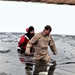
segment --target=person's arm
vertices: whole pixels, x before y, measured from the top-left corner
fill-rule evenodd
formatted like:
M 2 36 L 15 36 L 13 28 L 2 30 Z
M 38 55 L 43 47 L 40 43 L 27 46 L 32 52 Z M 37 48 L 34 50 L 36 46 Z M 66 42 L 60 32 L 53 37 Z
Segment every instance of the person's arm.
M 57 54 L 57 50 L 55 44 L 55 43 L 52 37 L 50 35 L 51 40 L 49 42 L 50 49 L 52 50 L 53 54 L 57 55 L 55 54 Z
M 31 38 L 27 44 L 25 53 L 29 55 L 30 54 L 30 50 L 33 44 L 37 42 L 39 37 L 39 35 L 37 34 L 35 35 Z

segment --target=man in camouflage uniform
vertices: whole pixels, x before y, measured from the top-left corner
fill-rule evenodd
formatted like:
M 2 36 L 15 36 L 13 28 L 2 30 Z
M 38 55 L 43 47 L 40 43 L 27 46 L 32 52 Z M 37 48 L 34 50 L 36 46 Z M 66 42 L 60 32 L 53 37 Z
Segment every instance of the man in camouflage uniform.
M 50 57 L 48 53 L 48 46 L 49 46 L 53 53 L 54 54 L 56 55 L 57 53 L 56 47 L 53 39 L 50 34 L 50 33 L 52 30 L 51 26 L 47 25 L 46 25 L 43 31 L 44 32 L 41 32 L 35 35 L 28 43 L 26 47 L 26 49 L 25 53 L 29 55 L 30 53 L 30 49 L 33 45 L 35 51 L 34 54 L 35 59 L 38 60 L 42 59 L 46 61 L 50 61 Z

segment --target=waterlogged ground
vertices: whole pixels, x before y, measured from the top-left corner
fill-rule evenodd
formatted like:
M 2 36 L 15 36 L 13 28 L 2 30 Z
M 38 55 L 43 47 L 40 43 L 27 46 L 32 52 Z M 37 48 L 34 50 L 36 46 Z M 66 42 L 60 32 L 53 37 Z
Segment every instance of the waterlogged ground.
M 53 60 L 49 63 L 47 63 L 43 61 L 38 61 L 32 62 L 33 60 L 33 58 L 28 57 L 24 57 L 24 55 L 22 55 L 18 54 L 17 49 L 17 43 L 20 38 L 20 36 L 23 34 L 15 33 L 16 34 L 9 33 L 3 34 L 5 33 L 0 33 L 0 75 L 38 75 L 42 73 L 40 72 L 44 73 L 43 75 L 48 73 L 48 75 L 75 75 L 75 36 L 71 36 L 57 35 L 52 35 L 55 41 L 56 47 L 57 47 L 58 53 L 57 55 L 53 55 L 50 49 L 49 48 L 49 53 L 51 57 Z

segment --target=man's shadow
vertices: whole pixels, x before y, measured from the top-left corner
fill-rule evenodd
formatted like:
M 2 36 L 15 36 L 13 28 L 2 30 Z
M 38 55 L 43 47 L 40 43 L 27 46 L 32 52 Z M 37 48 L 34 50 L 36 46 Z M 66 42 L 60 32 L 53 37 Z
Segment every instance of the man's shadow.
M 33 74 L 34 75 L 39 75 L 40 72 L 47 72 L 48 74 L 46 75 L 53 75 L 54 73 L 55 68 L 56 64 L 56 61 L 51 62 L 52 64 L 53 65 L 49 65 L 48 63 L 43 60 L 38 60 L 40 61 L 36 61 L 35 66 L 34 64 L 35 68 Z M 42 73 L 42 75 L 43 75 L 43 74 Z

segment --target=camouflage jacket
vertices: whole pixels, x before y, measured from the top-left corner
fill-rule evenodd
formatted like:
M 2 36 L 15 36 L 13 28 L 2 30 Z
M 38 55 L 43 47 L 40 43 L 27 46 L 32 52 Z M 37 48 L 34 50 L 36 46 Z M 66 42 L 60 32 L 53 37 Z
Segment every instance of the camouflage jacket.
M 52 52 L 56 51 L 56 47 L 53 39 L 50 34 L 49 36 L 48 34 L 48 36 L 44 34 L 46 33 L 42 32 L 39 32 L 41 33 L 36 34 L 28 43 L 26 47 L 26 50 L 30 50 L 30 46 L 31 48 L 33 44 L 33 46 L 35 51 L 36 52 L 40 54 L 44 54 L 48 53 L 48 45 L 52 51 Z

